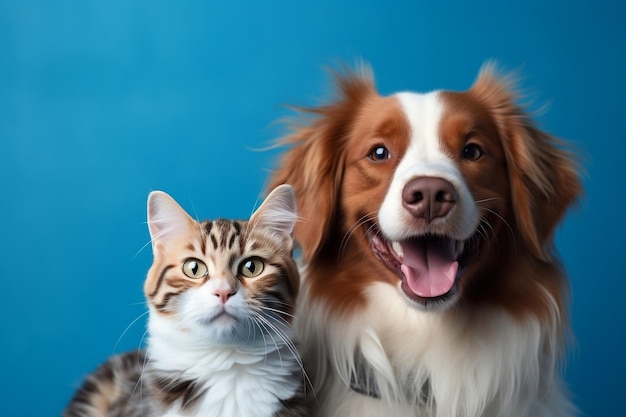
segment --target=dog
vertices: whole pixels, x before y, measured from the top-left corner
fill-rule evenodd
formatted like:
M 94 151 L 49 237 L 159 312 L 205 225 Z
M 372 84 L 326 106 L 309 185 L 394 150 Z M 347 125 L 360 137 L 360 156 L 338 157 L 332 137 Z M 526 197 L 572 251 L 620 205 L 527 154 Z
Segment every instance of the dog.
M 451 417 L 456 416 L 571 416 L 577 413 L 559 373 L 570 332 L 567 317 L 569 287 L 553 243 L 554 228 L 582 193 L 577 157 L 562 141 L 540 130 L 520 103 L 513 76 L 499 74 L 493 63 L 487 63 L 468 91 L 403 92 L 383 97 L 377 92 L 370 68 L 335 72 L 337 97 L 326 104 L 302 111 L 280 143 L 287 146 L 269 181 L 269 189 L 286 182 L 294 187 L 301 213 L 294 233 L 302 251 L 303 289 L 298 301 L 297 324 L 303 343 L 303 357 L 314 388 L 313 415 L 326 417 L 407 416 Z

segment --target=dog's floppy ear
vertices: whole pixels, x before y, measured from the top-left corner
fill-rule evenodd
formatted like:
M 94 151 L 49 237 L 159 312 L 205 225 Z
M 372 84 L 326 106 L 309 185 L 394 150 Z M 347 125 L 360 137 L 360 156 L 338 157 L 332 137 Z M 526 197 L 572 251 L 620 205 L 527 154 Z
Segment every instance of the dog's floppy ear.
M 536 128 L 528 114 L 517 104 L 511 77 L 497 77 L 493 65 L 487 64 L 481 71 L 478 78 L 470 90 L 482 102 L 488 106 L 498 126 L 507 160 L 507 167 L 511 189 L 512 207 L 519 232 L 534 255 L 545 260 L 550 258 L 552 246 L 552 237 L 555 227 L 562 218 L 569 206 L 578 198 L 582 191 L 578 171 L 578 165 L 574 156 L 560 141 Z
M 308 260 L 323 249 L 328 242 L 329 235 L 334 232 L 340 232 L 336 226 L 339 191 L 344 168 L 345 144 L 355 117 L 358 113 L 360 106 L 368 95 L 376 94 L 370 71 L 364 69 L 358 74 L 351 72 L 344 74 L 335 73 L 338 98 L 330 104 L 314 108 L 300 109 L 302 118 L 291 123 L 292 133 L 279 140 L 279 144 L 291 146 L 283 156 L 278 168 L 271 175 L 268 190 L 282 183 L 291 184 L 295 191 L 300 218 L 295 229 L 295 237 L 302 249 L 304 259 Z

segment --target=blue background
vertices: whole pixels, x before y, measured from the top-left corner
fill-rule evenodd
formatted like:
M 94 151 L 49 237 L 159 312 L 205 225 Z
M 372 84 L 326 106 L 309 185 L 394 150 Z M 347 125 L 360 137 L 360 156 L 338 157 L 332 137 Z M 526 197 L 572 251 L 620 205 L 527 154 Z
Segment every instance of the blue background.
M 352 64 L 362 58 L 372 64 L 380 91 L 387 94 L 400 90 L 467 89 L 484 61 L 495 57 L 504 69 L 520 70 L 534 109 L 549 107 L 538 119 L 543 128 L 576 144 L 586 159 L 586 197 L 558 230 L 557 241 L 573 282 L 572 321 L 576 337 L 565 375 L 582 411 L 591 416 L 616 415 L 623 410 L 626 334 L 622 307 L 625 294 L 623 196 L 625 189 L 626 32 L 624 3 L 613 0 L 588 2 L 535 0 L 522 2 L 406 1 L 171 1 L 87 0 L 63 1 L 1 0 L 0 5 L 0 353 L 2 359 L 0 416 L 58 415 L 85 374 L 110 354 L 141 345 L 145 324 L 142 283 L 152 257 L 145 220 L 145 202 L 149 191 L 163 188 L 199 217 L 247 217 L 256 205 L 267 176 L 277 157 L 277 151 L 261 150 L 283 131 L 274 121 L 288 114 L 285 104 L 311 105 L 328 96 L 329 75 L 323 69 L 341 62 Z

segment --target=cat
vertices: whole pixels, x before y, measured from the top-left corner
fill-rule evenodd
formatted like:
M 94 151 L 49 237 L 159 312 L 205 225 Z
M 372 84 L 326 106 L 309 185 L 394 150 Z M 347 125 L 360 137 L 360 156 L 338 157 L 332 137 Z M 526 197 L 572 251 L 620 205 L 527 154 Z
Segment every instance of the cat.
M 288 185 L 281 185 L 272 191 L 248 221 L 219 220 L 199 222 L 194 220 L 166 192 L 154 191 L 148 197 L 148 223 L 154 258 L 145 282 L 144 291 L 149 307 L 147 348 L 112 357 L 86 379 L 64 412 L 63 417 L 125 417 L 144 416 L 297 417 L 306 415 L 304 393 L 306 374 L 302 367 L 292 326 L 295 302 L 299 288 L 299 272 L 293 257 L 293 230 L 297 217 L 294 190 Z

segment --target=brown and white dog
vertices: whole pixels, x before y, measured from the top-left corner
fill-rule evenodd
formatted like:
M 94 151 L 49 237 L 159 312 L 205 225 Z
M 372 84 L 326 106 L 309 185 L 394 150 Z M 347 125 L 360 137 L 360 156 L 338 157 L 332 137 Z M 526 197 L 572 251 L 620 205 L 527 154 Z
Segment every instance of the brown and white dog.
M 302 250 L 304 279 L 298 311 L 299 328 L 303 339 L 304 357 L 316 391 L 315 416 L 470 416 L 568 416 L 576 413 L 560 380 L 559 367 L 567 332 L 567 284 L 561 264 L 556 260 L 551 237 L 557 224 L 582 191 L 575 161 L 558 140 L 539 130 L 516 101 L 509 78 L 497 76 L 488 64 L 467 92 L 436 91 L 426 94 L 405 92 L 383 97 L 377 93 L 370 72 L 337 75 L 338 99 L 326 105 L 304 111 L 308 116 L 281 142 L 290 146 L 270 181 L 269 188 L 285 182 L 294 185 L 301 218 L 294 231 Z

